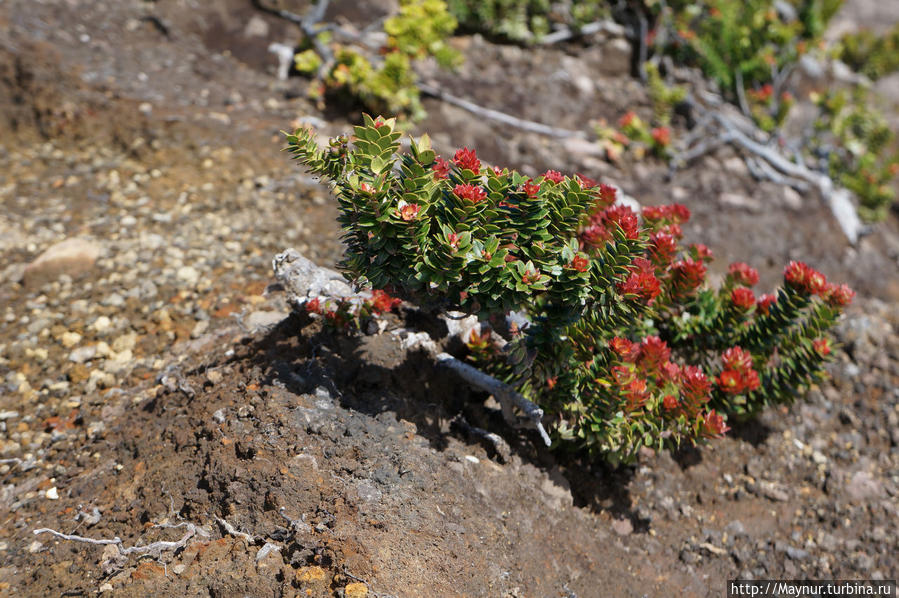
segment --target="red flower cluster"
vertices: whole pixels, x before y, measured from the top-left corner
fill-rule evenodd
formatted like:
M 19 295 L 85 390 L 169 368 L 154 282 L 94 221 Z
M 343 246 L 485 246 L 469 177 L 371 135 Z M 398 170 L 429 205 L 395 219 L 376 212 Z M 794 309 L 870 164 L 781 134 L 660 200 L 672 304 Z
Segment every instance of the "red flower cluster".
M 757 305 L 757 310 L 765 315 L 769 314 L 771 305 L 777 304 L 777 296 L 773 294 L 764 294 L 758 298 Z
M 709 401 L 712 383 L 704 372 L 699 366 L 688 365 L 681 368 L 680 377 L 681 393 L 684 405 L 690 413 L 696 412 L 705 403 Z
M 308 299 L 305 303 L 305 308 L 308 313 L 313 313 L 317 314 L 321 313 L 321 303 L 319 297 L 314 297 L 316 298 Z
M 824 338 L 820 338 L 813 341 L 813 347 L 816 352 L 822 357 L 829 355 L 831 351 L 829 340 Z
M 434 176 L 438 179 L 445 179 L 449 177 L 450 164 L 448 161 L 438 156 L 435 160 L 431 168 L 434 173 Z
M 730 428 L 726 425 L 722 416 L 716 413 L 715 409 L 711 409 L 705 416 L 702 422 L 702 428 L 701 432 L 704 437 L 711 438 L 723 436 Z
M 619 356 L 622 361 L 627 362 L 634 362 L 637 358 L 641 347 L 637 344 L 632 342 L 627 339 L 616 336 L 612 338 L 609 344 L 610 348 Z
M 581 254 L 577 254 L 574 258 L 571 263 L 572 267 L 579 272 L 586 272 L 589 268 L 589 259 Z
M 378 313 L 383 313 L 391 311 L 395 307 L 400 305 L 402 301 L 400 299 L 391 297 L 389 294 L 382 290 L 372 290 L 372 297 L 369 303 L 373 312 Z
M 651 135 L 654 142 L 660 147 L 664 148 L 669 146 L 671 142 L 671 133 L 669 127 L 659 127 L 651 129 Z
M 414 220 L 417 216 L 420 210 L 420 205 L 412 203 L 408 203 L 400 209 L 400 215 L 403 221 L 410 221 Z
M 658 266 L 666 266 L 672 261 L 677 251 L 677 239 L 669 233 L 661 231 L 650 235 L 650 243 L 648 250 L 651 260 Z
M 758 271 L 747 264 L 743 262 L 735 262 L 729 265 L 729 276 L 735 283 L 749 287 L 753 286 L 759 282 L 759 275 Z
M 855 296 L 855 292 L 846 284 L 840 285 L 829 283 L 822 294 L 822 298 L 830 305 L 836 307 L 846 306 L 850 304 Z
M 548 170 L 542 175 L 545 180 L 558 184 L 564 180 L 564 176 L 560 172 L 553 170 Z
M 476 155 L 476 151 L 468 148 L 464 148 L 457 150 L 452 161 L 461 169 L 473 171 L 476 175 L 480 173 L 481 162 Z
M 528 198 L 532 198 L 536 197 L 540 189 L 540 184 L 535 184 L 531 178 L 523 186 L 524 191 Z
M 637 361 L 638 366 L 643 370 L 649 373 L 662 373 L 664 364 L 667 364 L 671 354 L 671 351 L 667 344 L 657 336 L 648 336 L 640 343 L 639 354 Z
M 725 368 L 718 377 L 718 386 L 723 392 L 736 395 L 755 390 L 761 385 L 757 372 L 752 367 L 752 354 L 736 346 L 725 351 L 721 358 Z
M 461 199 L 467 199 L 473 203 L 477 203 L 485 199 L 487 195 L 485 190 L 478 186 L 470 184 L 457 184 L 453 190 L 454 194 Z
M 636 258 L 631 266 L 630 273 L 625 282 L 618 285 L 619 292 L 626 295 L 629 294 L 635 295 L 650 305 L 661 292 L 660 284 L 654 273 L 654 268 L 651 262 L 644 258 Z
M 714 259 L 713 252 L 704 244 L 690 244 L 690 250 L 691 254 L 695 256 L 695 258 L 705 262 L 709 262 Z
M 612 238 L 613 224 L 617 224 L 629 239 L 637 239 L 639 235 L 639 223 L 636 215 L 628 206 L 620 205 L 615 205 L 594 213 L 590 219 L 590 225 L 580 233 L 580 239 L 582 246 L 593 247 L 601 247 Z
M 751 289 L 744 287 L 738 287 L 733 289 L 730 296 L 732 304 L 740 311 L 745 312 L 750 310 L 756 303 L 755 297 Z
M 617 188 L 609 184 L 601 183 L 598 187 L 596 207 L 602 209 L 604 209 L 614 205 L 617 199 Z
M 812 295 L 821 294 L 827 289 L 827 282 L 825 276 L 821 273 L 802 262 L 795 261 L 791 261 L 786 267 L 784 271 L 785 282 L 792 287 Z
M 702 283 L 705 279 L 707 269 L 704 263 L 690 258 L 686 258 L 673 263 L 670 269 L 671 277 L 671 288 L 675 296 L 682 297 L 690 294 L 696 290 Z
M 457 249 L 460 239 L 460 235 L 456 233 L 449 233 L 447 236 L 447 240 L 450 245 L 453 249 Z
M 647 226 L 656 229 L 666 224 L 684 224 L 690 219 L 691 214 L 688 208 L 681 204 L 675 203 L 658 206 L 647 206 L 642 209 L 642 213 L 643 219 Z
M 633 124 L 637 117 L 636 113 L 632 111 L 627 111 L 619 120 L 619 125 L 622 129 L 628 127 Z

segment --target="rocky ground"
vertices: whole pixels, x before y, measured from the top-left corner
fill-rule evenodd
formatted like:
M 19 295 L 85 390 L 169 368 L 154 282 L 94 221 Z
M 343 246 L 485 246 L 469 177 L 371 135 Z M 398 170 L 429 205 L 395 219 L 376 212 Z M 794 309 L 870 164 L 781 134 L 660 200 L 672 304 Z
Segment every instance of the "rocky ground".
M 536 172 L 551 167 L 615 182 L 644 204 L 681 200 L 695 213 L 686 235 L 715 249 L 720 269 L 740 258 L 761 269 L 765 286 L 775 285 L 786 260 L 800 258 L 860 290 L 837 334 L 843 345 L 828 382 L 792 408 L 770 411 L 711 446 L 673 456 L 644 454 L 636 467 L 613 470 L 544 451 L 530 436 L 513 432 L 480 397 L 418 355 L 404 353 L 390 332 L 351 339 L 336 337 L 303 316 L 290 315 L 282 294 L 270 289 L 272 255 L 291 245 L 321 264 L 332 264 L 341 252 L 328 194 L 281 153 L 281 130 L 309 121 L 327 135 L 345 131 L 356 115 L 309 105 L 302 79 L 276 80 L 268 43 L 296 39 L 289 25 L 255 12 L 248 2 L 18 1 L 0 4 L 0 417 L 0 595 L 244 596 L 663 596 L 682 589 L 687 596 L 721 596 L 728 577 L 896 578 L 899 485 L 899 228 L 894 217 L 851 248 L 818 198 L 752 180 L 737 155 L 727 148 L 672 176 L 661 162 L 609 164 L 589 145 L 503 131 L 456 108 L 429 99 L 424 124 L 443 153 L 471 144 L 488 160 Z M 468 59 L 458 74 L 427 73 L 455 94 L 525 117 L 569 128 L 585 128 L 592 118 L 616 119 L 627 108 L 649 111 L 644 89 L 629 76 L 629 50 L 620 38 L 597 38 L 592 45 L 527 51 L 472 38 L 457 40 Z M 115 547 L 91 546 L 31 533 L 41 526 L 93 538 L 120 537 L 126 547 L 187 537 L 179 550 L 120 557 Z M 514 449 L 507 459 L 450 424 L 458 413 L 507 437 Z M 350 3 L 335 3 L 333 17 L 359 15 Z

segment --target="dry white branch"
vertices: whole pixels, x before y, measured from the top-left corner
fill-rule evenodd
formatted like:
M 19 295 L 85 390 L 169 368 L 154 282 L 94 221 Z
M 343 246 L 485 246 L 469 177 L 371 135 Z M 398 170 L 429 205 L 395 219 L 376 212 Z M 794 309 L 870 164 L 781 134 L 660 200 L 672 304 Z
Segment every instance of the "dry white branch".
M 626 31 L 624 27 L 612 20 L 600 20 L 586 24 L 579 28 L 565 27 L 559 29 L 538 39 L 537 43 L 541 45 L 550 45 L 576 38 L 603 32 L 618 37 L 625 35 Z
M 252 544 L 256 542 L 256 537 L 238 530 L 227 521 L 215 515 L 214 518 L 219 525 L 223 528 L 225 532 L 232 536 L 244 539 L 248 544 Z
M 867 228 L 861 221 L 851 200 L 851 195 L 849 191 L 836 185 L 826 173 L 812 170 L 799 161 L 794 162 L 772 147 L 758 141 L 753 137 L 761 137 L 760 131 L 754 127 L 747 133 L 747 123 L 727 116 L 719 110 L 708 111 L 700 124 L 701 129 L 690 134 L 689 141 L 700 141 L 692 147 L 687 146 L 671 159 L 672 167 L 676 168 L 701 156 L 724 144 L 732 144 L 750 155 L 744 158 L 753 174 L 801 190 L 809 186 L 816 187 L 850 243 L 855 245 Z M 718 125 L 717 130 L 711 126 L 713 122 Z
M 182 523 L 175 525 L 165 525 L 157 526 L 170 529 L 184 527 L 188 529 L 180 540 L 174 541 L 159 541 L 143 546 L 134 546 L 125 548 L 121 539 L 117 536 L 111 539 L 99 539 L 89 538 L 72 534 L 65 534 L 49 528 L 40 528 L 33 531 L 35 535 L 48 533 L 60 539 L 97 545 L 115 545 L 121 555 L 126 556 L 133 554 L 154 554 L 158 556 L 161 552 L 179 549 L 185 547 L 190 539 L 197 535 L 205 537 L 209 536 L 208 532 L 192 523 Z
M 519 118 L 498 110 L 487 108 L 451 94 L 435 86 L 424 83 L 419 83 L 418 88 L 424 94 L 464 109 L 478 116 L 496 121 L 525 131 L 557 138 L 578 138 L 587 139 L 585 131 L 577 131 L 559 128 L 528 120 Z

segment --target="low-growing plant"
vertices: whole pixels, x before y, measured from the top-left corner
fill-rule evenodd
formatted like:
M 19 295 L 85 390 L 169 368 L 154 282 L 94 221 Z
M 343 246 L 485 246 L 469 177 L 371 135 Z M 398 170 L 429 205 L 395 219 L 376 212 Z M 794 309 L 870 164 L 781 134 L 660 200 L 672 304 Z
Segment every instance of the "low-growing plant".
M 562 2 L 546 0 L 448 0 L 449 11 L 455 16 L 463 30 L 482 33 L 491 37 L 522 43 L 534 42 L 552 30 L 553 26 L 568 26 L 576 29 L 580 26 L 596 20 L 608 12 L 608 4 L 606 0 L 569 0 Z
M 662 449 L 719 437 L 727 431 L 726 417 L 753 413 L 770 404 L 794 401 L 800 390 L 818 378 L 832 348 L 826 333 L 854 294 L 848 287 L 828 283 L 823 275 L 804 264 L 792 261 L 784 271 L 785 284 L 773 293 L 757 297 L 751 289 L 759 274 L 745 263 L 732 264 L 722 285 L 713 289 L 706 281 L 711 252 L 703 245 L 683 245 L 681 227 L 690 214 L 683 205 L 645 207 L 640 215 L 616 201 L 616 189 L 581 176 L 566 176 L 551 170 L 533 178 L 510 169 L 483 165 L 473 150 L 462 148 L 449 161 L 434 154 L 427 136 L 411 141 L 409 153 L 398 157 L 400 135 L 393 120 L 365 118 L 351 139 L 335 138 L 327 149 L 318 148 L 312 131 L 301 129 L 287 136 L 289 151 L 311 171 L 328 179 L 337 200 L 346 253 L 341 265 L 349 279 L 379 288 L 390 287 L 403 297 L 431 309 L 465 311 L 494 322 L 516 310 L 528 323 L 509 327 L 509 341 L 501 351 L 483 334 L 469 338 L 473 361 L 544 409 L 557 441 L 602 455 L 614 462 L 632 459 L 642 446 Z
M 827 157 L 831 177 L 842 184 L 859 198 L 859 214 L 868 221 L 883 221 L 895 197 L 893 186 L 899 173 L 899 156 L 895 152 L 895 136 L 882 114 L 870 106 L 862 89 L 856 89 L 853 95 L 844 90 L 818 96 L 816 100 L 822 113 L 816 124 L 817 135 L 816 144 Z
M 874 80 L 899 70 L 899 23 L 893 29 L 879 37 L 868 29 L 845 35 L 840 41 L 836 54 L 844 62 L 852 68 Z
M 401 0 L 399 12 L 385 21 L 383 30 L 387 35 L 387 43 L 378 55 L 360 46 L 336 43 L 332 49 L 334 56 L 325 73 L 319 73 L 326 59 L 318 53 L 313 44 L 297 53 L 294 58 L 295 67 L 300 73 L 322 76 L 318 86 L 311 88 L 312 97 L 322 98 L 327 94 L 347 97 L 360 103 L 369 110 L 401 114 L 415 120 L 423 118 L 424 114 L 417 85 L 418 79 L 412 67 L 413 61 L 430 56 L 445 68 L 457 65 L 461 60 L 461 55 L 450 47 L 446 40 L 456 28 L 457 22 L 449 13 L 443 0 Z M 320 43 L 331 48 L 332 34 L 326 30 L 318 34 Z
M 633 111 L 628 111 L 618 120 L 618 128 L 609 126 L 604 120 L 595 124 L 594 129 L 608 159 L 613 162 L 617 162 L 625 153 L 637 160 L 643 159 L 649 152 L 658 157 L 663 158 L 669 158 L 672 140 L 671 135 L 671 129 L 668 125 L 653 126 L 642 119 Z

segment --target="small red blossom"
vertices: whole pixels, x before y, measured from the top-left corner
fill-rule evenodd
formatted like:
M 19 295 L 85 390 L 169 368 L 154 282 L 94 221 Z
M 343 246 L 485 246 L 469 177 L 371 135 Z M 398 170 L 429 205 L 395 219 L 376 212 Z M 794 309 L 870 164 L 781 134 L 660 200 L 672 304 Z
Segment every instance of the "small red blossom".
M 623 362 L 633 362 L 637 357 L 639 353 L 639 345 L 621 337 L 613 337 L 609 343 L 609 347 L 618 355 Z
M 791 261 L 786 267 L 784 271 L 784 278 L 786 283 L 793 288 L 802 290 L 809 294 L 818 294 L 824 292 L 827 286 L 826 279 L 823 274 L 813 269 L 803 262 Z
M 438 179 L 445 179 L 449 177 L 450 164 L 448 161 L 438 156 L 431 167 L 435 177 Z
M 611 206 L 617 201 L 617 188 L 609 184 L 601 183 L 599 187 L 597 198 L 598 207 L 606 208 Z
M 544 180 L 552 182 L 556 184 L 563 182 L 564 176 L 560 172 L 553 170 L 548 170 L 542 175 Z
M 317 297 L 307 300 L 305 303 L 305 308 L 308 313 L 313 313 L 317 314 L 321 313 L 321 306 L 320 299 Z
M 536 197 L 540 189 L 540 184 L 535 184 L 531 178 L 524 184 L 523 189 L 528 198 L 532 198 Z
M 830 305 L 834 307 L 841 307 L 849 305 L 856 294 L 847 284 L 837 285 L 831 283 L 827 285 L 822 295 L 825 301 Z
M 770 313 L 770 307 L 777 303 L 777 296 L 773 294 L 763 294 L 758 298 L 757 305 L 757 310 L 762 313 L 766 315 Z
M 654 273 L 654 268 L 649 260 L 642 258 L 637 258 L 634 261 L 629 275 L 625 282 L 618 285 L 619 292 L 626 295 L 631 294 L 636 296 L 648 304 L 652 304 L 655 299 L 661 292 L 660 284 Z
M 705 416 L 702 422 L 702 434 L 706 437 L 722 437 L 730 428 L 726 425 L 722 416 L 716 413 L 715 409 L 711 409 Z
M 637 378 L 631 381 L 622 387 L 622 390 L 626 400 L 626 410 L 630 412 L 635 411 L 644 406 L 649 397 L 649 393 L 647 389 L 647 380 Z
M 363 193 L 369 194 L 373 194 L 375 192 L 375 188 L 373 187 L 369 184 L 363 181 L 360 185 L 360 191 Z
M 408 203 L 401 208 L 400 213 L 402 220 L 406 221 L 410 221 L 414 220 L 417 216 L 420 210 L 420 205 L 412 203 Z
M 824 338 L 820 338 L 813 341 L 813 347 L 816 353 L 822 357 L 829 355 L 831 351 L 829 340 Z
M 592 189 L 598 186 L 599 183 L 595 180 L 582 174 L 578 173 L 576 176 L 578 182 L 582 189 Z
M 657 206 L 647 206 L 642 209 L 642 213 L 643 219 L 647 226 L 654 229 L 659 229 L 668 226 L 685 224 L 690 218 L 691 214 L 688 208 L 681 204 L 676 203 Z M 674 229 L 668 230 L 675 236 L 680 237 L 681 233 L 678 226 L 675 234 Z
M 401 299 L 394 298 L 384 291 L 376 289 L 372 291 L 372 297 L 370 302 L 372 310 L 376 313 L 383 313 L 391 311 L 395 307 L 401 304 Z
M 460 235 L 456 233 L 449 233 L 447 236 L 447 240 L 449 244 L 453 249 L 457 249 L 459 244 Z
M 659 127 L 651 129 L 651 136 L 656 145 L 665 148 L 669 146 L 671 142 L 671 133 L 669 127 Z
M 580 242 L 581 248 L 593 248 L 600 247 L 610 240 L 611 236 L 605 227 L 601 226 L 598 224 L 594 224 L 581 231 L 578 237 Z
M 742 389 L 739 372 L 732 370 L 724 370 L 718 376 L 717 381 L 720 388 L 725 392 L 732 394 L 739 394 Z
M 571 263 L 572 267 L 579 272 L 586 272 L 589 267 L 589 259 L 585 256 L 579 254 L 574 257 Z
M 758 271 L 747 264 L 743 262 L 735 262 L 730 264 L 729 269 L 729 276 L 738 284 L 750 287 L 758 283 L 759 279 L 759 275 Z
M 722 361 L 726 369 L 732 369 L 738 371 L 745 371 L 752 368 L 752 354 L 738 346 L 734 346 L 726 350 L 722 355 Z
M 665 410 L 669 411 L 673 411 L 678 409 L 680 405 L 678 399 L 674 395 L 668 394 L 663 399 L 662 404 Z
M 623 128 L 627 128 L 633 124 L 637 118 L 636 112 L 631 111 L 627 111 L 619 120 L 619 126 Z
M 541 276 L 541 274 L 539 270 L 535 268 L 528 268 L 522 276 L 522 282 L 529 285 L 538 282 Z
M 650 235 L 650 244 L 648 249 L 651 260 L 658 266 L 666 266 L 672 261 L 677 251 L 677 241 L 675 237 L 669 233 L 665 232 L 658 232 Z
M 711 389 L 712 382 L 700 367 L 691 365 L 687 365 L 682 368 L 680 377 L 681 391 L 687 405 L 693 410 L 698 410 L 699 406 L 707 402 L 710 398 L 709 394 Z
M 696 261 L 691 258 L 687 258 L 676 262 L 670 267 L 672 288 L 676 295 L 681 296 L 687 295 L 693 292 L 702 284 L 705 279 L 707 269 L 705 265 L 702 261 Z
M 671 355 L 671 351 L 667 344 L 657 336 L 647 336 L 641 343 L 638 364 L 644 371 L 656 373 L 660 372 L 663 365 L 667 363 Z
M 498 166 L 493 166 L 492 169 L 493 173 L 497 176 L 502 176 L 503 174 L 503 168 Z
M 733 305 L 739 310 L 744 312 L 749 310 L 754 306 L 756 302 L 754 294 L 751 289 L 744 287 L 737 287 L 731 291 L 730 299 Z
M 475 175 L 480 173 L 481 162 L 477 157 L 475 150 L 465 148 L 457 150 L 454 156 L 453 161 L 460 169 L 472 171 Z
M 378 119 L 374 121 L 374 127 L 377 129 L 385 125 L 386 124 L 384 120 L 383 119 L 379 117 Z
M 606 229 L 611 229 L 610 224 L 615 223 L 623 230 L 628 239 L 637 239 L 639 236 L 639 224 L 636 215 L 630 207 L 623 205 L 615 205 L 601 212 L 600 221 Z
M 704 262 L 711 262 L 714 258 L 713 253 L 706 245 L 702 244 L 691 244 L 690 247 L 691 253 L 697 258 Z
M 467 199 L 473 203 L 477 203 L 484 200 L 487 195 L 486 191 L 478 186 L 470 184 L 456 184 L 453 190 L 454 194 L 461 199 Z
M 556 385 L 558 381 L 558 377 L 548 377 L 546 381 L 546 385 L 548 389 L 552 390 Z

